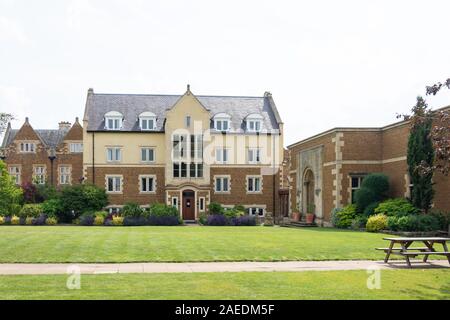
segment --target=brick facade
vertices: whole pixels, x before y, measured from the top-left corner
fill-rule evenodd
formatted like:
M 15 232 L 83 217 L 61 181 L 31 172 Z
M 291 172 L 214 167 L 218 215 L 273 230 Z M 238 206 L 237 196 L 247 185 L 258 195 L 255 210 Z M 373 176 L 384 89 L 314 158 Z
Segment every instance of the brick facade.
M 62 166 L 70 168 L 70 184 L 78 184 L 82 182 L 83 174 L 82 161 L 83 157 L 82 153 L 70 153 L 70 143 L 82 143 L 83 139 L 83 129 L 77 120 L 73 126 L 67 123 L 60 123 L 65 125 L 57 130 L 34 130 L 27 119 L 23 125 L 19 130 L 12 130 L 9 126 L 5 135 L 5 140 L 2 151 L 4 161 L 8 167 L 20 167 L 20 184 L 29 183 L 33 182 L 35 178 L 34 167 L 41 166 L 45 168 L 45 183 L 53 186 L 60 187 L 59 172 L 59 168 Z M 20 143 L 33 143 L 35 146 L 35 151 L 26 153 L 21 152 L 20 147 Z M 10 141 L 5 141 L 9 138 Z
M 288 147 L 290 154 L 290 212 L 298 205 L 302 203 L 301 192 L 297 189 L 302 188 L 302 178 L 303 172 L 298 172 L 301 167 L 299 162 L 301 157 L 314 148 L 321 147 L 323 151 L 320 169 L 323 184 L 320 189 L 316 190 L 316 196 L 322 205 L 323 224 L 329 224 L 331 212 L 333 208 L 345 206 L 352 202 L 352 196 L 351 177 L 362 176 L 369 173 L 380 172 L 385 173 L 390 179 L 390 197 L 409 197 L 409 181 L 408 168 L 406 160 L 407 154 L 407 146 L 409 135 L 409 122 L 402 122 L 382 128 L 336 128 L 305 140 Z M 434 208 L 445 211 L 450 211 L 450 177 L 437 173 L 434 178 L 435 188 Z

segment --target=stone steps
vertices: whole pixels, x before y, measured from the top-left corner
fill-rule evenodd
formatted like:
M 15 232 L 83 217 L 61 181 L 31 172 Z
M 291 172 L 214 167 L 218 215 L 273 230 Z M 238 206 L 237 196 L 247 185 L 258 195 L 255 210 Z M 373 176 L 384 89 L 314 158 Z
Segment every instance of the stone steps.
M 302 221 L 291 221 L 289 222 L 285 222 L 280 225 L 282 227 L 299 228 L 305 228 L 318 227 L 316 223 L 314 223 L 310 224 Z

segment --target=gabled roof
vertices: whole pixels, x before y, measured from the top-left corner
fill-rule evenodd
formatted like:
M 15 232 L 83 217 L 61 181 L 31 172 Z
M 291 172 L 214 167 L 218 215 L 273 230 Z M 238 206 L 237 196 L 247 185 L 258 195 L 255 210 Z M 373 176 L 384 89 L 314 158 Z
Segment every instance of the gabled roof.
M 63 141 L 65 136 L 69 130 L 69 128 L 65 129 L 57 129 L 53 130 L 43 129 L 36 129 L 34 130 L 39 137 L 42 141 L 47 147 L 54 148 L 58 145 Z M 4 140 L 2 146 L 2 147 L 6 147 L 10 145 L 14 140 L 16 135 L 19 131 L 19 129 L 10 129 L 9 133 L 5 134 Z
M 88 120 L 87 131 L 106 131 L 105 128 L 104 118 L 105 114 L 111 111 L 116 111 L 122 113 L 124 117 L 124 123 L 121 131 L 125 132 L 140 131 L 138 120 L 139 115 L 144 112 L 153 112 L 157 117 L 157 124 L 156 131 L 163 132 L 166 116 L 166 112 L 171 109 L 182 96 L 180 95 L 150 95 L 128 94 L 96 94 L 90 90 L 87 98 L 85 114 L 85 120 Z M 279 116 L 271 96 L 266 95 L 262 97 L 217 96 L 195 96 L 200 102 L 210 113 L 211 119 L 218 113 L 228 113 L 231 117 L 231 132 L 244 132 L 245 127 L 244 122 L 247 115 L 254 113 L 263 115 L 263 129 L 270 131 L 278 130 L 281 121 L 278 122 Z

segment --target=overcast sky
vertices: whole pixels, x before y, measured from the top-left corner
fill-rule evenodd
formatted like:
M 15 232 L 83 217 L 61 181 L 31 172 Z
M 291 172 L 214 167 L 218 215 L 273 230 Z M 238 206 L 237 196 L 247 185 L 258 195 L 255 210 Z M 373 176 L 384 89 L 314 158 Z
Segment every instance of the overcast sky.
M 87 89 L 92 86 L 98 93 L 139 93 L 184 94 L 188 82 L 195 94 L 214 95 L 241 95 L 260 96 L 266 91 L 272 92 L 285 125 L 286 145 L 336 126 L 382 126 L 396 121 L 395 113 L 408 111 L 419 94 L 423 94 L 425 86 L 450 77 L 450 38 L 449 23 L 450 1 L 288 1 L 200 0 L 196 1 L 92 0 L 0 0 L 0 111 L 12 112 L 20 119 L 12 125 L 19 127 L 27 115 L 35 128 L 55 128 L 60 120 L 73 121 L 77 115 L 82 119 Z M 432 107 L 450 106 L 450 89 L 429 100 Z

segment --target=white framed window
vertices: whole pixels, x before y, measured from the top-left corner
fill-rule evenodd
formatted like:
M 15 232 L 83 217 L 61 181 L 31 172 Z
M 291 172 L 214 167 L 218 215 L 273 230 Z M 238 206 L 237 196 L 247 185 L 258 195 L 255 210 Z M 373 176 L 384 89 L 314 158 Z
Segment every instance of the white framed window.
M 229 193 L 231 188 L 230 187 L 230 176 L 215 176 L 214 178 L 215 184 L 214 182 L 215 188 L 215 192 L 218 193 Z
M 110 162 L 118 162 L 122 161 L 122 149 L 119 147 L 109 147 L 111 148 L 107 148 L 107 161 Z
M 248 176 L 247 179 L 247 193 L 260 193 L 262 190 L 262 177 L 260 176 Z
M 13 179 L 13 180 L 17 186 L 21 184 L 21 167 L 19 166 L 10 166 L 8 169 L 9 174 Z
M 203 136 L 201 135 L 191 135 L 190 138 L 190 147 L 191 159 L 195 159 L 198 163 L 199 160 L 203 160 Z
M 179 200 L 178 202 L 178 197 L 173 197 L 171 198 L 172 202 L 172 207 L 177 208 L 178 210 L 178 206 Z
M 141 161 L 144 162 L 154 162 L 155 160 L 155 150 L 154 148 L 150 148 L 144 147 L 146 148 L 141 148 Z
M 62 185 L 70 185 L 71 183 L 71 167 L 69 166 L 60 166 L 59 169 L 59 184 Z
M 121 130 L 123 123 L 123 116 L 121 113 L 114 111 L 106 113 L 105 116 L 105 128 L 108 130 Z
M 246 127 L 247 131 L 252 132 L 260 132 L 262 129 L 262 122 L 263 118 L 262 115 L 258 114 L 252 114 L 246 117 Z
M 248 215 L 252 216 L 256 216 L 263 217 L 265 215 L 265 211 L 264 208 L 256 207 L 252 207 L 247 209 Z
M 174 162 L 173 165 L 173 178 L 187 178 L 188 169 L 187 171 L 187 169 L 188 167 L 186 162 Z
M 69 147 L 70 151 L 70 153 L 82 153 L 83 151 L 83 143 L 70 143 Z
M 225 148 L 216 148 L 216 162 L 224 164 L 228 162 L 229 158 L 229 149 Z
M 34 167 L 33 168 L 33 179 L 36 184 L 38 184 L 42 185 L 46 183 L 46 167 L 44 166 L 36 166 Z
M 355 200 L 355 195 L 356 191 L 360 189 L 362 184 L 362 182 L 365 176 L 363 175 L 356 175 L 350 177 L 351 181 L 351 203 L 355 203 L 356 199 Z
M 190 166 L 189 178 L 203 178 L 203 163 L 191 163 Z
M 155 193 L 156 191 L 156 176 L 154 175 L 141 175 L 140 177 L 139 175 L 140 183 L 140 192 L 143 193 Z
M 257 148 L 252 148 L 248 149 L 248 163 L 250 164 L 254 164 L 261 163 L 261 149 Z
M 122 193 L 122 189 L 123 177 L 118 175 L 119 176 L 106 176 L 106 189 L 107 193 Z
M 185 124 L 187 128 L 190 128 L 191 126 L 191 116 L 186 116 L 185 120 Z
M 230 130 L 231 124 L 231 116 L 225 113 L 220 113 L 216 115 L 215 115 L 213 120 L 214 124 L 214 129 L 218 131 L 226 132 Z
M 20 152 L 23 153 L 35 153 L 36 151 L 36 145 L 35 143 L 23 142 L 25 143 L 20 143 Z
M 187 135 L 173 135 L 172 142 L 173 142 L 173 146 L 172 151 L 173 159 L 183 159 L 187 157 Z
M 139 115 L 139 121 L 140 129 L 143 131 L 149 131 L 156 130 L 157 119 L 155 114 L 151 112 L 145 112 Z
M 205 212 L 206 204 L 206 198 L 204 197 L 199 197 L 199 212 Z

